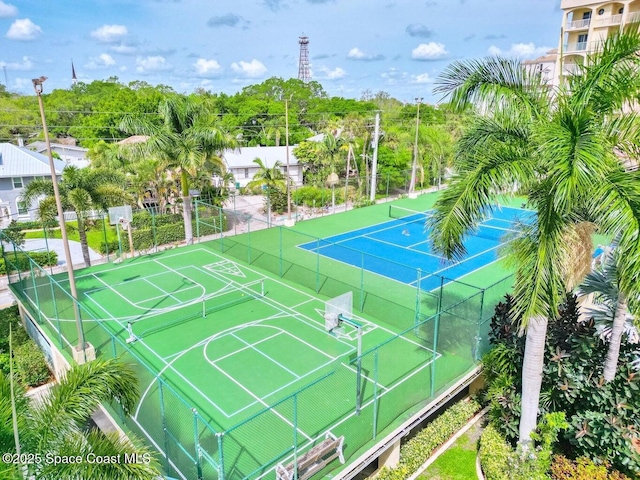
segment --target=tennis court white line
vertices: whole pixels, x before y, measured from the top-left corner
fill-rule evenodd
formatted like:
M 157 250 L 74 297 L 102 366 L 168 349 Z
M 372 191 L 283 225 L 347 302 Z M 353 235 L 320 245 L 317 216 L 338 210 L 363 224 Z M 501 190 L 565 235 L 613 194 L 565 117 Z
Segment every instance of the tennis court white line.
M 263 274 L 247 266 L 242 265 L 238 265 L 238 267 L 254 273 L 262 278 L 278 284 L 287 289 L 292 290 L 314 301 L 319 301 L 318 298 L 282 282 L 275 278 L 267 277 Z M 316 326 L 317 322 L 310 317 L 304 314 L 300 314 L 300 321 L 322 332 L 326 333 L 324 326 L 320 327 Z M 389 329 L 376 323 L 372 324 L 378 328 L 390 334 L 394 337 L 398 335 L 401 332 L 396 332 Z M 405 340 L 418 346 L 421 348 L 426 348 L 422 345 L 407 339 L 404 337 L 400 337 Z M 225 258 L 220 256 L 216 253 L 211 251 L 205 250 L 209 254 L 219 258 Z M 354 315 L 354 319 L 361 320 L 368 323 L 372 323 L 356 315 Z M 276 301 L 267 297 L 262 298 L 267 298 L 272 302 L 278 305 L 283 305 Z M 354 347 L 349 343 L 336 339 L 342 343 L 351 347 Z M 308 318 L 311 324 L 303 320 L 303 318 Z M 403 282 L 397 282 L 405 286 L 409 285 Z M 285 310 L 290 309 L 291 308 L 284 306 Z M 216 277 L 212 275 L 215 279 Z
M 207 359 L 211 365 L 237 385 L 260 403 L 265 407 L 270 409 L 274 414 L 287 424 L 294 428 L 294 424 L 279 413 L 269 405 L 247 388 L 222 369 L 213 363 Z M 299 428 L 296 428 L 297 431 L 309 440 L 312 438 L 309 436 Z
M 250 349 L 253 345 L 246 343 L 248 342 L 243 342 L 246 346 L 236 350 L 232 352 L 215 359 L 216 360 L 210 360 L 214 363 L 218 362 L 246 350 Z M 281 331 L 280 332 L 255 342 L 255 346 L 261 343 L 276 337 L 283 334 L 285 332 Z M 233 333 L 230 333 L 229 335 L 236 337 Z
M 275 360 L 265 353 L 254 347 L 254 345 L 247 342 L 233 333 L 231 333 L 231 337 L 232 336 L 246 345 L 251 349 L 255 351 L 269 360 L 298 379 L 302 378 L 280 363 Z
M 179 304 L 184 302 L 182 302 L 172 295 L 172 294 L 157 286 L 152 283 L 145 278 L 143 278 L 143 281 L 155 288 L 161 291 L 161 292 L 165 294 L 165 298 L 170 297 Z M 148 298 L 143 301 L 148 301 Z
M 318 323 L 303 313 L 298 312 L 267 296 L 255 298 L 275 308 L 279 308 L 283 313 L 287 312 L 289 316 L 296 318 L 309 326 L 326 334 L 326 330 L 315 325 L 313 323 Z M 250 271 L 257 274 L 264 280 L 274 281 L 277 283 L 300 293 L 312 300 L 318 301 L 319 299 L 313 297 L 303 292 L 300 292 L 293 288 L 276 281 L 273 279 L 255 271 L 248 269 Z M 218 280 L 219 280 L 234 284 L 242 285 L 237 281 L 216 275 L 212 272 L 206 271 L 202 272 L 209 275 Z M 343 342 L 337 339 L 340 342 L 352 348 L 352 345 L 346 342 Z M 312 324 L 304 321 L 304 317 L 310 320 Z M 212 252 L 208 252 L 214 255 L 218 255 Z M 311 344 L 310 347 L 315 348 Z M 239 269 L 242 266 L 238 265 Z M 246 268 L 243 265 L 242 268 Z
M 343 362 L 341 362 L 341 366 L 342 365 L 346 368 L 352 371 L 357 375 L 357 369 Z M 375 384 L 374 380 L 365 375 L 364 376 L 361 372 L 361 377 Z M 384 390 L 389 390 L 384 385 L 380 384 L 379 383 L 379 387 Z

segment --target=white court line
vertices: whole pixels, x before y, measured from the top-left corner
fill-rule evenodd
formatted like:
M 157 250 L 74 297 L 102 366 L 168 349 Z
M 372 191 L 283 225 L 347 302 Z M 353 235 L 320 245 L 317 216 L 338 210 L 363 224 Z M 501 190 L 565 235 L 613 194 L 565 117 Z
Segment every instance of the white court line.
M 346 368 L 352 371 L 357 374 L 357 369 L 351 366 L 346 364 L 343 362 L 340 363 Z M 371 382 L 375 384 L 374 380 L 365 375 L 364 376 L 361 372 L 361 377 L 362 377 Z M 388 388 L 380 384 L 380 388 L 386 391 Z
M 155 285 L 149 281 L 145 278 L 143 278 L 143 282 L 144 281 L 153 287 L 159 290 L 166 295 L 165 296 L 164 298 L 169 297 L 176 301 L 179 304 L 183 303 L 178 299 L 171 294 L 160 287 Z M 149 300 L 149 299 L 145 299 L 144 302 L 150 301 Z
M 250 349 L 254 345 L 257 345 L 271 339 L 283 334 L 285 332 L 281 331 L 280 332 L 255 342 L 255 344 L 249 344 L 246 342 L 242 342 L 247 345 L 232 352 L 212 360 L 212 362 L 216 363 L 227 358 L 240 353 L 241 352 Z M 229 335 L 236 337 L 233 333 L 230 333 Z
M 256 348 L 254 345 L 247 342 L 233 333 L 231 333 L 231 337 L 232 336 L 246 345 L 251 349 L 255 351 L 269 360 L 298 379 L 302 378 L 283 365 L 272 358 L 267 354 Z
M 249 267 L 237 265 L 238 267 L 250 271 L 263 278 L 272 282 L 280 285 L 286 289 L 289 289 L 296 292 L 315 301 L 319 301 L 318 298 L 280 281 L 275 278 L 267 277 L 263 274 Z M 307 315 L 296 312 L 296 315 L 291 315 L 309 326 L 325 333 L 324 324 L 321 328 L 315 325 L 320 324 Z M 400 332 L 393 331 L 379 324 L 370 322 L 354 314 L 354 319 L 362 320 L 363 322 L 370 323 L 378 328 L 394 337 L 398 336 Z M 270 300 L 273 304 L 280 305 L 285 311 L 291 309 L 272 299 L 266 296 L 259 299 L 262 301 Z M 425 347 L 402 336 L 401 338 L 406 341 L 414 344 L 424 349 Z M 225 258 L 220 256 L 216 253 L 211 251 L 205 250 L 209 254 L 219 258 Z M 335 340 L 348 346 L 353 347 L 350 343 L 344 342 L 338 339 Z M 311 324 L 303 320 L 306 318 L 311 322 Z M 402 282 L 398 282 L 406 286 L 409 284 Z M 234 280 L 225 279 L 232 282 Z M 215 278 L 220 279 L 213 275 L 211 275 Z
M 204 355 L 206 360 L 215 368 L 243 390 L 272 412 L 283 421 L 290 426 L 295 428 L 293 423 L 287 419 L 264 401 L 261 397 L 259 397 L 218 366 L 213 362 L 206 356 L 206 349 Z M 297 431 L 309 440 L 311 440 L 311 437 L 304 433 L 300 428 L 296 428 Z

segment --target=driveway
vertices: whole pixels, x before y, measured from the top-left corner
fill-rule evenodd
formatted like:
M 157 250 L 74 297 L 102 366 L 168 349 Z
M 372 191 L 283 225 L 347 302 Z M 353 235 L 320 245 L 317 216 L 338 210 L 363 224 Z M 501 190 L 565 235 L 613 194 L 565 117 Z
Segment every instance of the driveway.
M 48 239 L 45 243 L 45 239 L 26 239 L 23 249 L 27 251 L 47 251 L 47 243 L 49 250 L 55 251 L 58 255 L 58 266 L 62 266 L 66 265 L 63 242 L 61 239 Z M 70 240 L 69 244 L 71 255 L 73 265 L 79 265 L 84 263 L 80 242 Z M 98 253 L 90 249 L 89 250 L 89 254 L 92 261 L 101 259 L 103 257 Z

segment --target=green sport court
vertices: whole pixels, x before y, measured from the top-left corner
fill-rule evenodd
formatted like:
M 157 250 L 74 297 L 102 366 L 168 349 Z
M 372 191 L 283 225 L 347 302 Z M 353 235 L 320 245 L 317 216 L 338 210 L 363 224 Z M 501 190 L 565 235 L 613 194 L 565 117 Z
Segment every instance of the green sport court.
M 115 417 L 158 449 L 167 475 L 177 478 L 275 478 L 274 467 L 291 462 L 324 438 L 327 432 L 345 437 L 344 451 L 347 463 L 474 366 L 481 348 L 480 337 L 493 306 L 482 302 L 490 288 L 442 282 L 439 292 L 425 291 L 296 247 L 311 237 L 306 228 L 323 235 L 336 231 L 337 222 L 342 215 L 346 232 L 355 226 L 348 213 L 302 223 L 291 230 L 272 228 L 139 257 L 116 264 L 105 264 L 76 272 L 79 304 L 86 339 L 94 346 L 99 357 L 121 357 L 135 366 L 140 381 L 141 401 L 131 418 L 124 418 L 117 405 L 110 406 Z M 32 265 L 11 286 L 54 345 L 66 351 L 77 342 L 73 303 L 67 293 L 66 274 L 51 276 Z M 354 298 L 349 320 L 330 333 L 325 327 L 326 299 L 347 293 Z M 378 222 L 388 213 L 385 208 L 360 209 L 361 221 Z M 493 297 L 503 294 L 510 284 L 509 278 L 494 288 Z M 335 459 L 323 472 L 337 471 L 342 465 Z

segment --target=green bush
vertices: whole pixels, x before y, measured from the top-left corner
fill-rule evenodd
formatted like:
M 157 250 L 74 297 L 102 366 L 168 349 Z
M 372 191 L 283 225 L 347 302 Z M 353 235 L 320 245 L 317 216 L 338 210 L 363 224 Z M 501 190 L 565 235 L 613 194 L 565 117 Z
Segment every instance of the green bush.
M 17 227 L 16 228 L 20 230 L 41 230 L 43 227 L 43 222 L 39 220 L 35 221 L 24 221 L 16 222 Z M 54 228 L 59 227 L 59 223 L 56 219 L 51 219 L 44 222 L 44 226 L 48 228 Z
M 480 439 L 479 451 L 480 461 L 486 480 L 508 480 L 511 478 L 509 465 L 511 457 L 513 453 L 510 446 L 502 435 L 490 424 L 484 430 Z
M 29 258 L 41 267 L 54 266 L 58 264 L 58 257 L 56 251 L 50 251 L 48 252 L 29 252 L 27 256 L 23 253 L 5 252 L 5 256 L 8 261 L 12 273 L 17 270 L 26 271 L 30 269 L 30 262 Z M 4 275 L 7 274 L 7 268 L 4 258 L 0 258 L 0 275 Z
M 383 468 L 377 478 L 381 480 L 397 480 L 406 478 L 417 470 L 429 457 L 434 451 L 458 431 L 480 409 L 480 405 L 474 400 L 462 400 L 449 408 L 401 447 L 399 465 L 395 468 Z
M 37 345 L 32 340 L 23 344 L 14 347 L 14 367 L 17 378 L 25 386 L 35 387 L 43 384 L 47 382 L 51 376 L 51 374 L 44 358 L 43 354 Z
M 610 470 L 607 465 L 597 465 L 592 461 L 584 456 L 572 461 L 561 455 L 559 455 L 554 458 L 551 468 L 551 476 L 553 480 L 627 480 L 630 478 L 615 470 Z

